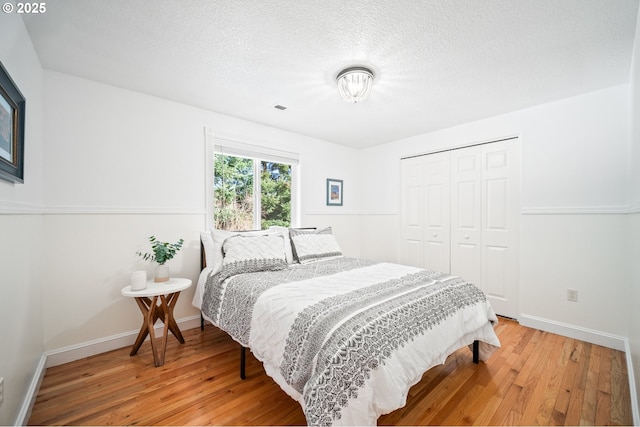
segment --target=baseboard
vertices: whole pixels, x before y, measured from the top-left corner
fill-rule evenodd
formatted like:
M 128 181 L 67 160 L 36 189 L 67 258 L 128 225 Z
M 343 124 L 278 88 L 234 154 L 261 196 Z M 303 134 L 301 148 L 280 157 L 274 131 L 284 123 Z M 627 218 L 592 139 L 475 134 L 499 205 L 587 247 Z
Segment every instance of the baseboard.
M 71 346 L 51 351 L 45 353 L 46 359 L 46 367 L 50 367 L 59 365 L 124 347 L 133 345 L 138 334 L 138 330 L 127 332 Z M 177 320 L 180 330 L 187 330 L 200 326 L 200 315 L 193 316 Z M 161 334 L 163 326 L 159 321 L 155 327 L 156 335 Z
M 624 337 L 574 325 L 564 323 L 529 315 L 523 314 L 518 317 L 519 323 L 525 326 L 577 339 L 621 351 L 625 351 L 625 344 L 626 338 Z
M 17 426 L 27 426 L 31 413 L 34 404 L 41 384 L 43 380 L 46 370 L 46 356 L 44 353 L 41 357 L 26 394 L 26 397 L 24 401 L 14 425 Z
M 633 366 L 632 355 L 630 345 L 628 338 L 625 338 L 625 347 L 626 363 L 627 367 L 630 392 L 631 406 L 634 426 L 640 426 L 640 409 L 638 405 L 638 396 L 636 387 L 635 376 Z

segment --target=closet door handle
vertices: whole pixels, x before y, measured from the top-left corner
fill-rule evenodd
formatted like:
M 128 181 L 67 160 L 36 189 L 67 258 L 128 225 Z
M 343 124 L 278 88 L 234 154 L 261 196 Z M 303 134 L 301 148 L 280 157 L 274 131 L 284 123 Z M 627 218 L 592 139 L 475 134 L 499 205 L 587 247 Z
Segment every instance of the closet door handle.
M 470 236 L 469 235 L 465 235 L 464 238 L 464 239 L 468 240 Z

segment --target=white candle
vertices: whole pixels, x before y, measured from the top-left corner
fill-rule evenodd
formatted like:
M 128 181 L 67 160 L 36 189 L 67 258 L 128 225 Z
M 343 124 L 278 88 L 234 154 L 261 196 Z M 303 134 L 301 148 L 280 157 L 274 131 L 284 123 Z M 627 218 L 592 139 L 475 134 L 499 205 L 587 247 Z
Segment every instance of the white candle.
M 146 284 L 147 280 L 146 271 L 140 270 L 142 271 L 134 271 L 131 275 L 131 289 L 134 291 L 146 289 Z

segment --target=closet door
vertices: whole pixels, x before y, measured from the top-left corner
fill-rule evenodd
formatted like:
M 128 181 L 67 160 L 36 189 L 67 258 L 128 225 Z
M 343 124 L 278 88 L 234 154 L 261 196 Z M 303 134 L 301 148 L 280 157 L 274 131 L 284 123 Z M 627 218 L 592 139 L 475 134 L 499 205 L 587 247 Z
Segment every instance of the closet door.
M 518 260 L 518 210 L 519 202 L 518 159 L 519 147 L 516 139 L 491 143 L 406 159 L 401 162 L 402 184 L 400 263 L 453 274 L 473 283 L 483 290 L 497 314 L 517 318 Z
M 452 151 L 451 176 L 451 210 L 452 214 L 451 245 L 451 273 L 475 284 L 484 291 L 496 313 L 517 319 L 518 257 L 517 251 L 518 241 L 518 197 L 517 144 L 513 141 L 501 141 Z
M 423 156 L 424 192 L 424 268 L 444 272 L 450 272 L 450 152 L 443 152 L 430 155 Z
M 482 187 L 481 146 L 475 146 L 451 151 L 451 273 L 475 284 L 482 287 Z
M 443 152 L 430 155 L 406 159 L 401 162 L 402 214 L 400 256 L 400 263 L 437 271 L 450 272 L 450 152 Z
M 423 166 L 424 160 L 421 156 L 407 159 L 401 161 L 401 238 L 399 254 L 399 259 L 402 264 L 418 267 L 424 267 L 423 244 L 424 226 L 423 179 Z
M 518 228 L 519 184 L 517 167 L 518 163 L 518 144 L 513 141 L 502 141 L 482 146 L 482 183 L 483 187 L 482 210 L 482 287 L 497 314 L 517 318 L 518 249 Z

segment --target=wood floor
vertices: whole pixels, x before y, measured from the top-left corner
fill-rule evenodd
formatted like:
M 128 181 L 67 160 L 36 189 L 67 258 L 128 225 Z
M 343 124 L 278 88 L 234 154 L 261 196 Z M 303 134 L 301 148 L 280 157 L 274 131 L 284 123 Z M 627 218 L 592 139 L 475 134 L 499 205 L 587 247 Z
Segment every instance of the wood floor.
M 239 380 L 239 346 L 216 327 L 208 325 L 203 332 L 198 329 L 183 331 L 186 343 L 182 346 L 170 335 L 164 367 L 154 368 L 149 344 L 145 342 L 136 357 L 129 357 L 129 347 L 48 369 L 37 397 L 29 425 L 300 425 L 306 422 L 298 403 L 289 398 L 264 372 L 261 363 L 247 352 L 247 380 Z M 406 407 L 379 418 L 380 425 L 632 425 L 629 387 L 624 353 L 607 348 L 524 327 L 513 321 L 502 319 L 496 330 L 503 346 L 487 362 L 473 365 L 471 353 L 466 347 L 451 355 L 445 364 L 428 371 L 410 391 Z

